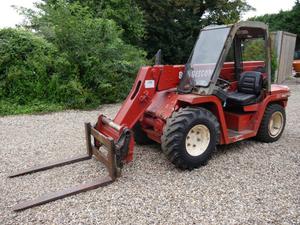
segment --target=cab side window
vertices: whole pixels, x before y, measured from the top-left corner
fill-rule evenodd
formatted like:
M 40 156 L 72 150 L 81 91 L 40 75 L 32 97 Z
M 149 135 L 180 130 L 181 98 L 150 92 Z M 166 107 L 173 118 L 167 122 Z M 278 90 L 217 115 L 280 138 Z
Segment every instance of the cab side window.
M 257 71 L 264 73 L 265 72 L 266 58 L 266 50 L 264 46 L 265 44 L 265 42 L 263 38 L 253 38 L 251 39 L 247 39 L 242 41 L 242 60 L 243 62 L 252 61 L 260 61 L 261 63 L 260 65 L 255 68 L 251 69 Z
M 264 42 L 263 38 L 255 38 L 251 39 L 247 39 L 242 42 L 242 51 L 243 61 L 265 61 L 266 52 L 265 51 Z

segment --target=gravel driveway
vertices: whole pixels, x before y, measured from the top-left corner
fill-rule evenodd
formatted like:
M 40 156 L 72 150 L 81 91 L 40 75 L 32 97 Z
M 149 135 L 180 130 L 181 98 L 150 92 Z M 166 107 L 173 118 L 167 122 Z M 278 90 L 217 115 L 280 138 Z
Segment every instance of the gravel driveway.
M 82 162 L 34 174 L 8 180 L 6 176 L 16 170 L 77 155 L 85 151 L 85 143 L 83 123 L 87 121 L 95 121 L 99 111 L 112 117 L 121 105 L 106 105 L 95 111 L 68 111 L 43 115 L 10 116 L 0 118 L 0 224 L 194 224 L 300 224 L 300 85 L 291 84 L 292 95 L 287 108 L 287 126 L 280 140 L 272 144 L 260 143 L 253 140 L 248 140 L 226 146 L 219 147 L 216 153 L 206 166 L 191 172 L 183 172 L 176 169 L 168 162 L 162 153 L 159 146 L 136 146 L 135 151 L 135 158 L 133 163 L 125 166 L 122 177 L 116 182 L 111 185 L 17 213 L 11 211 L 11 207 L 22 200 L 27 200 L 48 192 L 62 189 L 70 186 L 89 181 L 105 173 L 104 167 L 94 160 Z

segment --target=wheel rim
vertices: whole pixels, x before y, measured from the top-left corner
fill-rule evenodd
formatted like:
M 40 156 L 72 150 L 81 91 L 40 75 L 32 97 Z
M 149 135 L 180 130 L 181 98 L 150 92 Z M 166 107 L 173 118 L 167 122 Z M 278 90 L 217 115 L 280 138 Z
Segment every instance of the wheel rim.
M 276 137 L 281 133 L 283 126 L 283 116 L 281 112 L 274 112 L 271 117 L 268 128 L 269 130 L 269 135 L 272 137 Z
M 186 143 L 185 141 L 186 147 L 186 149 L 189 155 L 194 156 L 198 156 L 204 153 L 208 146 L 210 141 L 210 132 L 206 125 L 200 124 L 198 124 L 191 128 L 189 132 L 186 137 Z

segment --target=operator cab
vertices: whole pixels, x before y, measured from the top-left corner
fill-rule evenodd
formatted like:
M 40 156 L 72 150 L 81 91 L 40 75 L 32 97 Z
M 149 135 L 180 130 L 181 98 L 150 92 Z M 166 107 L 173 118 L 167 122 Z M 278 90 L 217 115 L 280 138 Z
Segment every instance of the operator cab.
M 188 93 L 194 93 L 202 95 L 215 95 L 221 99 L 225 106 L 245 106 L 257 103 L 263 99 L 264 93 L 270 89 L 270 61 L 269 36 L 267 27 L 265 24 L 257 22 L 241 22 L 234 25 L 223 26 L 208 26 L 201 30 L 199 36 L 192 53 L 185 68 L 185 71 L 178 87 L 179 92 Z

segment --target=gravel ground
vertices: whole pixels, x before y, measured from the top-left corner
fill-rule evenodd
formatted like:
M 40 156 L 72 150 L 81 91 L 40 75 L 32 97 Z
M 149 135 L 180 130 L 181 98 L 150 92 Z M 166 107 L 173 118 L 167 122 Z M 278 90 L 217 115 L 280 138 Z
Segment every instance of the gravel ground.
M 11 179 L 5 178 L 11 173 L 16 170 L 77 155 L 85 151 L 85 144 L 83 122 L 96 120 L 99 111 L 111 116 L 116 113 L 120 105 L 107 105 L 95 111 L 71 111 L 42 115 L 12 116 L 0 118 L 0 224 L 194 224 L 300 224 L 300 84 L 290 84 L 292 93 L 287 110 L 287 126 L 280 140 L 271 144 L 260 143 L 252 140 L 248 140 L 226 146 L 219 147 L 216 153 L 206 166 L 191 172 L 183 172 L 176 169 L 168 162 L 157 145 L 151 146 L 136 146 L 135 151 L 135 158 L 133 163 L 125 166 L 122 178 L 111 185 L 17 213 L 11 211 L 11 207 L 22 200 L 27 200 L 48 192 L 57 190 L 91 180 L 105 173 L 104 167 L 94 160 L 82 162 L 22 177 Z

